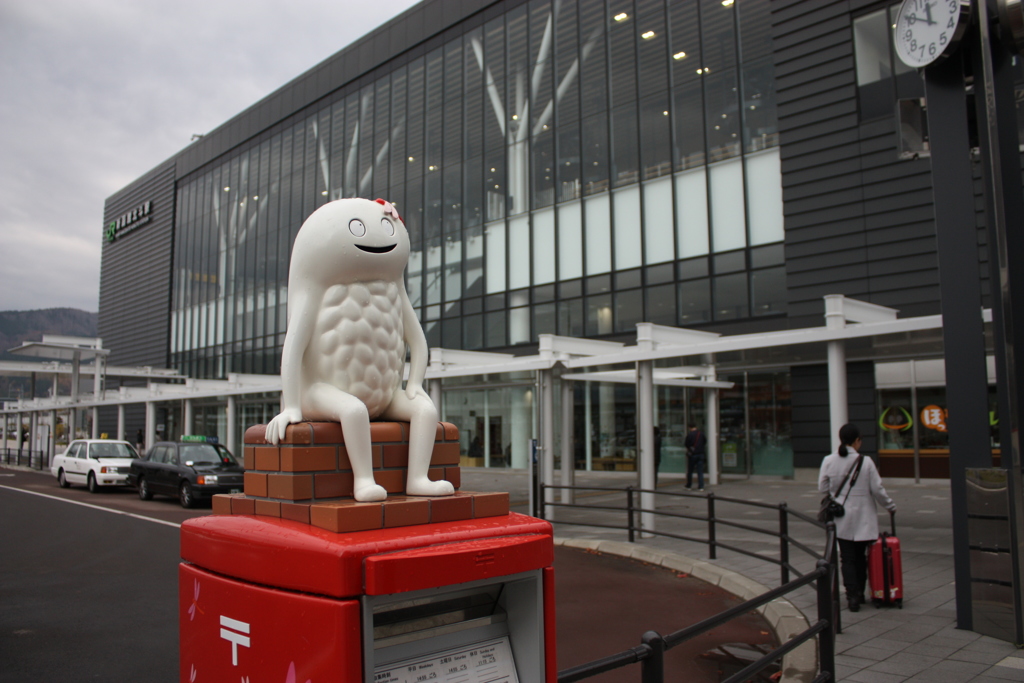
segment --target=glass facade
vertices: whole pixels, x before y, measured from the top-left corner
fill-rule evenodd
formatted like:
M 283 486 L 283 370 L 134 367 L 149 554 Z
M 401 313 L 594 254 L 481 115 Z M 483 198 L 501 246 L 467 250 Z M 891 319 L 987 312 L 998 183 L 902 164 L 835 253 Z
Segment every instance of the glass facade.
M 170 351 L 172 366 L 193 377 L 218 378 L 230 372 L 277 373 L 286 324 L 288 262 L 292 241 L 304 218 L 324 202 L 349 196 L 386 197 L 400 207 L 413 245 L 407 272 L 408 290 L 432 346 L 488 350 L 532 343 L 543 333 L 593 337 L 629 333 L 640 320 L 684 326 L 784 313 L 783 218 L 768 3 L 646 0 L 532 0 L 485 22 L 466 22 L 443 43 L 377 70 L 378 76 L 351 84 L 178 184 Z

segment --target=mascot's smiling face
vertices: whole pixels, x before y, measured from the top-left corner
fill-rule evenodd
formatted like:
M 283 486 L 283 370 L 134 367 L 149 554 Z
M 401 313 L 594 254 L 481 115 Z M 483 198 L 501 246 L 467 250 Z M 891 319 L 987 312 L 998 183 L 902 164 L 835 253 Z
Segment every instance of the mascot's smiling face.
M 358 198 L 348 198 L 331 202 L 321 207 L 308 218 L 297 235 L 293 253 L 301 254 L 300 261 L 310 277 L 324 285 L 377 281 L 401 282 L 408 261 L 410 246 L 408 232 L 398 213 L 390 203 L 381 199 L 374 201 Z

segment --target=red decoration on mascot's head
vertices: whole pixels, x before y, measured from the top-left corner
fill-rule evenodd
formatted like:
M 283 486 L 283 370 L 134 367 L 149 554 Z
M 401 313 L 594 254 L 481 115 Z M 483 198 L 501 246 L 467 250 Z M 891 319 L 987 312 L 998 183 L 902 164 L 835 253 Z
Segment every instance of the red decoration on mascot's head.
M 382 205 L 384 208 L 385 214 L 390 214 L 396 219 L 400 221 L 402 220 L 394 206 L 389 202 L 381 198 L 376 198 L 375 202 Z

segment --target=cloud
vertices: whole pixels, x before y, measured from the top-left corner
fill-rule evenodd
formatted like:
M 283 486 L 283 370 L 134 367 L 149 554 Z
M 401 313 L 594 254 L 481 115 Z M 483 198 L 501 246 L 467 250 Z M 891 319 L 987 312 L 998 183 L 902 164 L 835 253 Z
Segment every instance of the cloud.
M 96 310 L 104 199 L 187 146 L 193 133 L 206 133 L 313 66 L 414 4 L 411 0 L 377 0 L 373 4 L 329 0 L 252 0 L 248 2 L 201 0 L 45 0 L 0 0 L 0 150 L 0 273 L 6 286 L 0 288 L 0 310 L 21 310 L 65 306 Z

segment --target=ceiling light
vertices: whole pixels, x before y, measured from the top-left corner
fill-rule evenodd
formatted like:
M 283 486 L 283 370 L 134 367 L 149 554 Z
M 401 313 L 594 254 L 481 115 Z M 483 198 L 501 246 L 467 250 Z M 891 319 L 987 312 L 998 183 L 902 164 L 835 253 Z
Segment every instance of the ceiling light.
M 624 12 L 617 14 L 613 17 L 616 22 L 620 22 L 625 20 L 628 19 L 628 14 Z
M 641 35 L 642 38 L 646 40 L 653 38 L 656 35 L 654 31 L 647 31 Z
M 722 2 L 721 3 L 723 7 L 730 7 L 734 4 L 734 0 L 722 0 Z
M 681 51 L 674 54 L 673 57 L 675 60 L 679 60 L 683 59 L 687 57 L 687 53 L 683 51 Z

